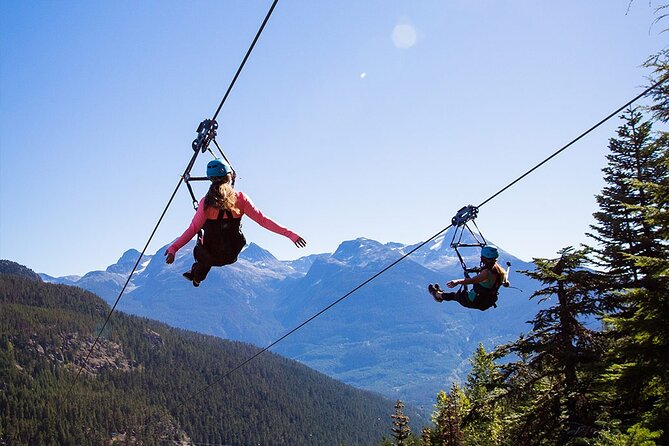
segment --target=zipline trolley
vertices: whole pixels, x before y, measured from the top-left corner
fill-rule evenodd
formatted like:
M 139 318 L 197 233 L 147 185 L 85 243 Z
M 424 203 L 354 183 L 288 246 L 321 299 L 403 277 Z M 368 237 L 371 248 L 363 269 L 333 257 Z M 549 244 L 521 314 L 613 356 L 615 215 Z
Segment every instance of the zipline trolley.
M 208 181 L 208 177 L 192 177 L 190 173 L 199 154 L 208 151 L 216 158 L 216 156 L 210 148 L 212 142 L 216 145 L 221 156 L 232 168 L 232 183 L 233 187 L 236 177 L 236 173 L 234 168 L 216 141 L 218 123 L 213 119 L 206 119 L 199 124 L 197 131 L 197 136 L 192 143 L 192 148 L 194 153 L 183 174 L 182 177 L 187 187 L 193 203 L 193 207 L 197 210 L 198 201 L 194 193 L 190 181 Z
M 465 277 L 469 278 L 471 273 L 477 273 L 480 271 L 478 267 L 468 267 L 464 259 L 461 250 L 466 249 L 467 251 L 471 248 L 475 248 L 479 249 L 487 245 L 487 242 L 476 224 L 475 219 L 478 214 L 478 208 L 472 205 L 468 205 L 461 208 L 452 219 L 451 222 L 454 229 L 453 235 L 450 246 L 454 249 L 457 255 L 464 272 Z M 475 230 L 470 227 L 471 222 Z

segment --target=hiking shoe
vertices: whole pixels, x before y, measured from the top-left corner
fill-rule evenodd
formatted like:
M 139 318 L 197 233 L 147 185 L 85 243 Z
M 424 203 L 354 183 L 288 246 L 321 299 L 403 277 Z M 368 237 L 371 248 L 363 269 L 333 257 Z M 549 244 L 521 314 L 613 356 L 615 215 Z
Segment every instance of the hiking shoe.
M 198 281 L 194 280 L 194 275 L 192 271 L 189 271 L 182 274 L 182 276 L 188 280 L 191 281 L 194 287 L 198 287 L 200 285 L 200 281 Z
M 442 298 L 442 294 L 440 288 L 438 284 L 431 284 L 427 287 L 429 292 L 437 303 L 441 303 L 444 299 Z

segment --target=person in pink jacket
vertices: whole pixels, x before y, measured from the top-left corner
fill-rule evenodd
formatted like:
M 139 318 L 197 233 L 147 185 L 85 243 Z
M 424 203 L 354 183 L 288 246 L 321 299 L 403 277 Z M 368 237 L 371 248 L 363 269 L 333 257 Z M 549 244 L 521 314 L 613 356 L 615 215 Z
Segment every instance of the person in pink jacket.
M 205 279 L 212 266 L 221 266 L 234 263 L 247 242 L 241 230 L 241 216 L 247 215 L 264 228 L 288 238 L 299 248 L 306 247 L 306 241 L 296 233 L 278 224 L 263 214 L 243 192 L 234 190 L 231 183 L 233 173 L 231 167 L 219 158 L 209 162 L 207 166 L 207 176 L 212 183 L 206 195 L 200 200 L 196 213 L 189 226 L 181 236 L 175 240 L 165 253 L 167 265 L 173 263 L 177 251 L 203 229 L 204 234 L 199 236 L 193 252 L 196 261 L 190 270 L 182 275 L 196 287 Z

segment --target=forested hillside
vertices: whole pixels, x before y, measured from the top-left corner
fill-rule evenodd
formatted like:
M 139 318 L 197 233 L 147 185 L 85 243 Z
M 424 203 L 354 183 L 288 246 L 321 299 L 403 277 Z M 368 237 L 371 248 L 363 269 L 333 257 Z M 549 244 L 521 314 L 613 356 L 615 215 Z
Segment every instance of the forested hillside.
M 0 274 L 0 374 L 3 378 L 0 390 L 0 444 L 100 445 L 122 440 L 129 444 L 159 445 L 175 439 L 210 444 L 314 445 L 369 444 L 379 440 L 387 427 L 392 404 L 380 396 L 344 385 L 295 362 L 267 353 L 226 377 L 227 372 L 259 350 L 249 345 L 171 328 L 150 320 L 114 313 L 99 343 L 86 362 L 86 357 L 109 310 L 108 305 L 96 296 L 79 288 L 43 283 L 37 280 L 12 274 Z M 81 375 L 75 380 L 80 367 L 85 364 Z

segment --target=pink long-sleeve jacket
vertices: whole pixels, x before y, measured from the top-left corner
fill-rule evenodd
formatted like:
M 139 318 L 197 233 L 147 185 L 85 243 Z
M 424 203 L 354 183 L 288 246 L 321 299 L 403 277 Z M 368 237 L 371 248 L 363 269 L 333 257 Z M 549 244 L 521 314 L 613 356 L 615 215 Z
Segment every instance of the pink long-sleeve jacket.
M 238 218 L 244 215 L 248 215 L 253 220 L 261 226 L 275 233 L 285 236 L 295 243 L 300 237 L 299 235 L 277 223 L 263 214 L 242 191 L 236 191 L 236 205 L 240 212 L 239 213 L 232 211 L 233 217 Z M 215 220 L 218 216 L 219 209 L 212 207 L 205 209 L 204 198 L 202 198 L 199 203 L 197 210 L 189 226 L 181 236 L 175 240 L 171 246 L 167 249 L 167 253 L 173 255 L 196 235 L 204 225 L 207 219 Z

